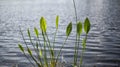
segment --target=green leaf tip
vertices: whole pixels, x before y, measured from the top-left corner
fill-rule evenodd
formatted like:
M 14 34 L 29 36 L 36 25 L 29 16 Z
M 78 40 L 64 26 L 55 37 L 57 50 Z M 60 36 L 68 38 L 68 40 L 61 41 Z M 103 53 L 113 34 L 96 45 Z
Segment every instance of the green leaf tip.
M 39 37 L 39 33 L 37 28 L 35 26 L 34 28 L 34 32 L 35 32 L 37 39 Z
M 24 52 L 24 49 L 21 44 L 18 44 L 19 49 L 23 52 Z
M 82 24 L 83 23 L 79 22 L 77 24 L 77 33 L 79 37 L 82 32 Z
M 28 27 L 27 32 L 30 39 L 31 36 L 30 31 Z
M 72 30 L 72 22 L 70 22 L 67 27 L 66 30 L 66 36 L 69 36 Z
M 86 18 L 84 22 L 84 30 L 86 33 L 87 35 L 89 31 L 90 30 L 90 26 L 91 26 L 90 22 L 88 18 Z
M 28 48 L 27 50 L 30 55 L 32 56 L 32 51 Z
M 57 14 L 56 19 L 56 29 L 58 29 L 59 17 Z
M 40 22 L 40 27 L 42 32 L 46 32 L 47 26 L 46 21 L 44 17 L 41 17 Z

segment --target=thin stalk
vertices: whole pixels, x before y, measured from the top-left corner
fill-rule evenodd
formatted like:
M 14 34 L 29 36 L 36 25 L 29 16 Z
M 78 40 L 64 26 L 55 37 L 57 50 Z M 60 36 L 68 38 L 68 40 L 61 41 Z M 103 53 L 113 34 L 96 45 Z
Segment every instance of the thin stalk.
M 37 48 L 38 58 L 41 64 L 42 67 L 42 64 L 43 66 L 42 61 L 39 54 L 39 49 L 40 48 L 36 47 Z M 37 41 L 36 44 L 37 46 Z
M 50 52 L 51 55 L 50 56 L 52 60 L 53 62 L 54 58 L 54 53 L 50 44 L 50 40 L 49 39 L 47 33 L 45 33 L 46 36 L 48 41 L 48 45 Z M 52 56 L 53 57 L 51 57 L 51 56 Z
M 47 57 L 46 52 L 46 44 L 47 46 L 45 36 L 43 32 L 42 31 L 42 35 L 44 40 L 44 61 L 46 66 L 48 67 Z
M 76 7 L 75 0 L 73 0 L 74 9 L 76 21 L 77 24 L 77 11 Z
M 82 53 L 80 59 L 80 66 L 78 67 L 82 67 L 82 62 L 84 51 L 84 49 L 82 49 Z
M 76 39 L 76 43 L 74 49 L 75 50 L 74 53 L 74 66 L 78 65 L 77 64 L 76 62 L 77 54 L 77 43 L 78 39 Z
M 35 64 L 33 63 L 32 62 L 29 58 L 25 53 L 26 52 L 23 52 L 26 57 L 33 66 L 35 67 Z
M 42 67 L 41 66 L 37 61 L 32 55 L 30 55 L 35 62 L 38 66 L 38 67 Z
M 28 50 L 28 47 L 23 34 L 20 26 L 19 25 L 20 32 L 22 36 L 24 42 Z M 34 67 L 35 67 L 34 63 L 32 63 L 32 62 L 25 53 L 26 52 L 23 52 L 26 57 Z
M 76 62 L 77 64 L 78 52 L 79 47 L 80 43 L 79 45 L 80 40 L 80 36 L 78 36 L 78 42 L 77 53 L 76 58 Z
M 54 46 L 56 38 L 56 36 L 58 29 L 56 29 L 54 36 L 53 48 L 53 52 L 54 50 Z
M 42 65 L 43 65 L 42 62 L 41 57 L 40 59 L 39 50 L 37 46 L 38 56 L 38 58 L 41 64 Z M 37 37 L 38 41 L 39 45 L 40 45 L 40 49 L 42 49 L 42 46 L 40 42 L 39 36 Z
M 58 54 L 57 58 L 56 59 L 56 64 L 58 60 L 58 56 L 59 57 L 62 50 L 68 38 L 68 36 L 67 36 L 63 44 L 62 45 L 62 46 L 59 51 Z
M 80 59 L 80 67 L 82 66 L 82 62 L 83 56 L 85 49 L 86 48 L 82 48 L 82 53 Z M 88 35 L 86 33 L 85 39 L 85 43 L 86 43 L 87 37 Z
M 39 58 L 39 55 L 32 41 L 31 36 L 29 38 L 32 45 L 37 55 L 37 58 Z
M 74 65 L 76 65 L 76 60 L 75 59 L 76 55 L 76 51 L 77 39 L 78 35 L 77 37 L 77 27 L 76 28 L 76 37 L 75 48 L 74 61 Z M 77 26 L 77 12 L 76 7 L 75 0 L 73 0 L 74 9 L 75 11 L 74 10 L 75 13 L 76 25 Z

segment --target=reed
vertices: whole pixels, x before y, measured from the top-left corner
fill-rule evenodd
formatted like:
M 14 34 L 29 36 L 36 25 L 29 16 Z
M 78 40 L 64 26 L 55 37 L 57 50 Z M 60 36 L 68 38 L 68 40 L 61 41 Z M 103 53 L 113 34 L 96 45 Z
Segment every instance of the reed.
M 54 34 L 53 41 L 55 42 L 51 42 L 48 36 L 50 36 L 47 33 L 47 23 L 45 18 L 43 17 L 40 18 L 40 23 L 39 21 L 40 30 L 35 27 L 33 28 L 35 29 L 33 29 L 37 40 L 35 41 L 34 42 L 31 36 L 31 33 L 29 29 L 27 29 L 27 34 L 29 38 L 31 44 L 33 48 L 35 55 L 33 55 L 33 52 L 28 45 L 25 39 L 22 31 L 20 27 L 18 28 L 20 28 L 20 32 L 22 36 L 25 46 L 26 44 L 27 53 L 25 50 L 22 44 L 19 43 L 18 46 L 22 52 L 28 60 L 33 66 L 34 67 L 57 67 L 59 62 L 59 60 L 62 50 L 64 47 L 64 46 L 66 43 L 72 31 L 72 22 L 69 23 L 66 28 L 66 37 L 62 45 L 63 46 L 59 48 L 61 49 L 59 50 L 57 55 L 55 55 L 55 51 L 54 49 L 55 47 L 56 37 L 59 27 L 59 16 L 56 16 L 56 21 L 55 19 L 56 26 L 55 24 L 56 28 Z M 82 67 L 82 64 L 84 52 L 86 48 L 86 43 L 88 35 L 88 34 L 90 30 L 91 25 L 89 19 L 87 18 L 83 21 L 85 22 L 78 21 L 77 18 L 77 12 L 76 7 L 75 0 L 73 0 L 74 7 L 76 19 L 76 34 L 75 38 L 76 36 L 74 47 L 74 60 L 72 66 L 75 67 Z M 82 50 L 80 58 L 80 60 L 78 63 L 78 58 L 79 60 L 78 55 L 79 51 L 77 50 L 79 50 L 79 46 L 82 46 Z M 85 31 L 85 37 L 82 39 L 80 39 L 80 37 L 83 33 L 84 34 Z M 40 38 L 40 34 L 41 36 L 42 34 L 43 44 Z M 50 60 L 48 60 L 48 59 L 50 55 Z M 81 41 L 79 40 L 82 40 L 82 43 L 80 43 Z M 29 56 L 26 55 L 29 54 Z M 31 58 L 28 57 L 30 56 Z M 48 52 L 47 50 L 48 48 Z

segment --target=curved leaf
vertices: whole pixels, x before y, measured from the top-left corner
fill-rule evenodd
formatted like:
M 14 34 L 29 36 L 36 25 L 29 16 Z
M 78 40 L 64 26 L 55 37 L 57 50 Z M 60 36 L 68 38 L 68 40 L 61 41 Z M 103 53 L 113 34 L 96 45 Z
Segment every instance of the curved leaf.
M 44 17 L 41 17 L 40 22 L 40 27 L 42 31 L 42 32 L 46 32 L 46 30 L 47 26 L 46 21 Z
M 18 44 L 19 49 L 23 52 L 24 52 L 24 49 L 21 44 Z
M 79 37 L 82 32 L 82 24 L 83 23 L 79 22 L 77 24 L 77 33 Z
M 35 32 L 37 39 L 39 37 L 39 33 L 37 28 L 35 26 L 34 28 L 34 32 Z
M 72 30 L 72 22 L 70 22 L 67 27 L 66 30 L 66 36 L 69 36 Z
M 56 16 L 56 29 L 58 29 L 58 28 L 59 16 Z
M 84 24 L 84 30 L 86 33 L 87 35 L 89 31 L 90 30 L 90 26 L 91 26 L 90 22 L 88 18 L 86 18 Z

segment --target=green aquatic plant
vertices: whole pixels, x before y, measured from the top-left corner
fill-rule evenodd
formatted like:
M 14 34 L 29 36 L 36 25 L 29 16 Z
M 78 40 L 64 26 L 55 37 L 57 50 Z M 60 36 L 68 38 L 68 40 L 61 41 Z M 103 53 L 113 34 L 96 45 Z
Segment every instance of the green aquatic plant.
M 47 33 L 47 23 L 45 18 L 43 17 L 40 18 L 40 30 L 35 27 L 34 28 L 34 32 L 37 39 L 35 42 L 32 39 L 30 30 L 28 28 L 27 32 L 30 42 L 33 48 L 33 50 L 32 50 L 29 48 L 27 43 L 23 35 L 23 33 L 20 27 L 20 31 L 24 42 L 26 46 L 27 52 L 26 51 L 22 44 L 18 44 L 18 46 L 27 59 L 28 59 L 33 66 L 34 67 L 57 67 L 59 63 L 59 60 L 62 50 L 68 39 L 68 38 L 70 35 L 72 31 L 72 22 L 69 23 L 66 28 L 66 37 L 61 47 L 60 46 L 60 50 L 59 50 L 57 55 L 55 55 L 55 51 L 54 49 L 55 45 L 56 37 L 58 31 L 59 25 L 59 16 L 56 16 L 56 31 L 55 31 L 53 39 L 54 39 L 53 42 L 50 41 Z M 74 49 L 74 60 L 72 66 L 75 67 L 82 67 L 82 64 L 84 52 L 86 48 L 86 43 L 88 34 L 90 30 L 91 25 L 89 20 L 87 17 L 84 21 L 84 23 L 81 23 L 83 22 L 77 20 L 77 12 L 75 2 L 74 0 L 73 1 L 75 13 L 76 23 L 76 37 Z M 79 50 L 79 46 L 83 46 L 82 47 L 81 51 L 82 50 L 80 57 L 80 61 L 78 62 L 79 57 L 78 56 L 79 51 L 77 50 Z M 85 37 L 83 39 L 80 39 L 80 36 L 83 34 L 83 29 L 85 33 Z M 43 41 L 41 41 L 40 36 L 41 34 L 42 36 Z M 50 55 L 50 60 L 48 60 L 48 59 Z M 83 41 L 81 42 L 80 40 L 81 40 Z M 32 54 L 35 53 L 35 55 Z M 29 56 L 26 55 L 29 54 Z M 30 56 L 31 58 L 28 57 Z
M 29 29 L 27 31 L 28 36 L 31 44 L 33 48 L 33 50 L 32 50 L 29 48 L 27 43 L 23 35 L 23 33 L 20 27 L 20 30 L 21 34 L 27 49 L 27 53 L 25 51 L 24 46 L 23 48 L 22 44 L 18 44 L 18 45 L 20 49 L 30 62 L 34 67 L 56 67 L 58 62 L 59 62 L 59 59 L 58 59 L 60 56 L 63 48 L 66 43 L 66 42 L 72 31 L 72 22 L 69 23 L 66 28 L 66 37 L 62 45 L 62 46 L 58 52 L 58 54 L 59 55 L 55 56 L 55 52 L 54 48 L 56 39 L 56 35 L 58 30 L 59 22 L 59 16 L 56 16 L 56 30 L 54 34 L 54 42 L 52 43 L 49 39 L 47 33 L 47 23 L 45 18 L 43 17 L 41 17 L 40 22 L 40 31 L 35 27 L 34 28 L 34 32 L 37 39 L 35 42 L 33 40 L 31 36 L 31 33 Z M 83 27 L 82 22 L 78 21 L 76 25 L 76 29 L 77 27 L 76 31 L 77 37 L 75 44 L 74 61 L 73 67 L 74 65 L 74 67 L 77 66 L 81 67 L 82 63 L 82 59 L 84 51 L 86 47 L 86 43 L 88 32 L 89 34 L 90 26 L 90 22 L 88 18 L 86 18 L 84 22 L 84 28 Z M 83 28 L 84 30 L 86 35 L 82 42 L 82 45 L 80 46 L 84 47 L 82 49 L 82 53 L 80 59 L 80 63 L 77 62 L 78 58 L 78 52 L 80 44 L 80 37 L 83 31 Z M 40 34 L 42 35 L 43 43 L 41 42 L 40 38 Z M 27 54 L 29 54 L 29 56 L 32 58 L 28 58 Z M 48 58 L 48 54 L 50 56 L 50 60 L 48 60 L 49 56 Z M 35 55 L 32 54 L 35 53 Z M 41 33 L 39 32 L 41 31 Z M 48 48 L 48 52 L 47 50 Z

